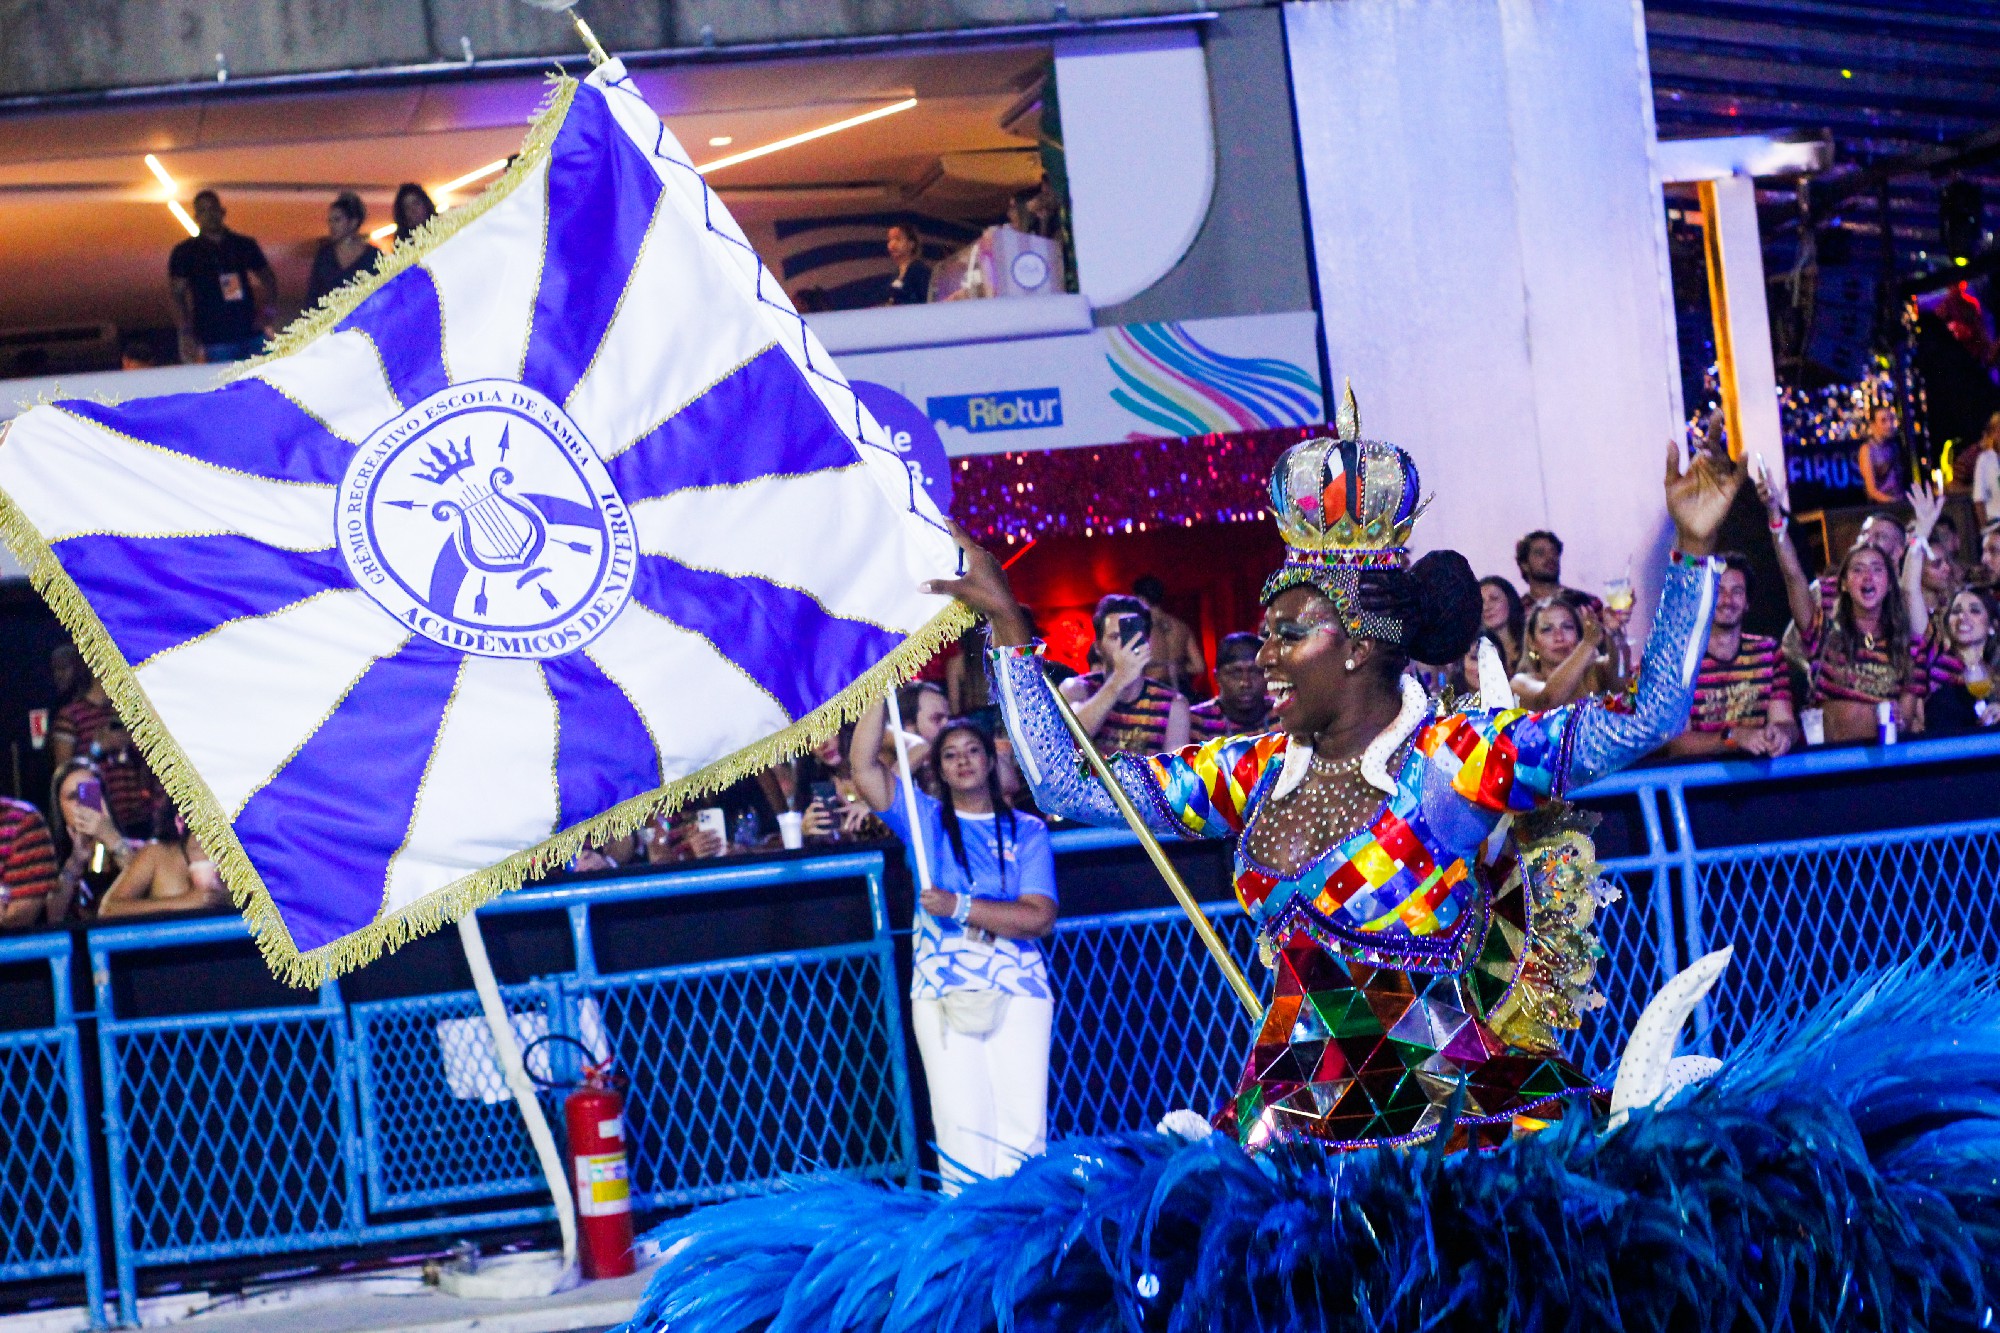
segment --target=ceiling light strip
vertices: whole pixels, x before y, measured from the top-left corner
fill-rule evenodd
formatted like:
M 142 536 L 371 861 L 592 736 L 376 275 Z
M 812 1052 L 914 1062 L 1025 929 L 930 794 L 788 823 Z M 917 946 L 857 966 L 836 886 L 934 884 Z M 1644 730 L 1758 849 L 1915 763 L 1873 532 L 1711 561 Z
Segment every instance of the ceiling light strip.
M 439 187 L 438 194 L 449 194 L 467 185 L 504 170 L 511 159 L 502 158 L 474 170 Z
M 166 206 L 177 221 L 191 237 L 199 236 L 201 230 L 176 198 L 180 188 L 175 180 L 155 155 L 148 152 L 142 160 L 167 193 Z
M 698 172 L 705 175 L 714 171 L 768 155 L 873 121 L 914 108 L 919 99 L 912 97 L 898 102 L 773 142 L 720 158 L 697 167 Z

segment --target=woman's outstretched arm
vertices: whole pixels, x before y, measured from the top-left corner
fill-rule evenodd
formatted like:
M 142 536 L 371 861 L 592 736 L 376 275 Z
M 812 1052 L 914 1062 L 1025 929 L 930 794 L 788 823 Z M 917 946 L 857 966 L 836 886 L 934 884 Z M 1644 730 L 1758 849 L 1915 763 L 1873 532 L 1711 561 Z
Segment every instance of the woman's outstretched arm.
M 992 648 L 989 657 L 995 697 L 1015 749 L 1016 761 L 1045 813 L 1100 826 L 1122 826 L 1123 816 L 1085 762 L 1064 721 L 1043 668 L 1041 652 L 996 560 L 958 531 L 968 573 L 962 579 L 933 582 L 927 590 L 956 596 L 989 621 Z M 1150 757 L 1121 754 L 1106 757 L 1113 775 L 1152 832 L 1184 838 L 1225 837 L 1241 828 L 1249 794 L 1263 765 L 1284 748 L 1281 738 L 1234 738 L 1234 747 L 1215 742 Z

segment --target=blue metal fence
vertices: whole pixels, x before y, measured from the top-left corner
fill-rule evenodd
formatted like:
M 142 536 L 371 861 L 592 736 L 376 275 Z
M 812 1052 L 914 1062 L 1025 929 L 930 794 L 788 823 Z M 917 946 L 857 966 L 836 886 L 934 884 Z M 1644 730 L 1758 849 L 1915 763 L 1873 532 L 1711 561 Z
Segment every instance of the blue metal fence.
M 553 1216 L 532 1150 L 498 1073 L 476 997 L 464 992 L 345 1004 L 336 982 L 297 1006 L 152 1018 L 119 1013 L 120 959 L 139 953 L 244 940 L 240 921 L 216 919 L 104 928 L 91 933 L 113 1251 L 121 1321 L 135 1322 L 138 1271 L 166 1265 L 383 1242 L 545 1221 Z M 640 1206 L 677 1206 L 756 1189 L 783 1173 L 822 1168 L 913 1182 L 918 1158 L 881 853 L 861 852 L 812 859 L 722 866 L 612 883 L 558 885 L 518 892 L 482 910 L 482 917 L 555 909 L 567 914 L 576 957 L 573 970 L 502 990 L 523 1044 L 550 1032 L 614 1054 L 629 1076 L 633 1190 Z M 591 912 L 615 903 L 841 881 L 858 882 L 868 898 L 870 937 L 857 943 L 637 971 L 598 970 Z M 2 1277 L 95 1268 L 95 1231 L 86 1214 L 76 1226 L 93 1244 L 66 1269 L 28 1267 L 36 1240 L 8 1235 Z M 66 1010 L 54 1030 L 30 1035 L 55 1057 L 75 1050 L 75 1029 Z M 0 1038 L 0 1099 L 17 1088 L 5 1060 L 14 1036 Z M 31 941 L 67 960 L 68 938 Z M 558 1079 L 574 1059 L 533 1060 Z
M 132 1322 L 138 1273 L 161 1265 L 380 1242 L 549 1219 L 534 1156 L 492 1064 L 479 1008 L 469 992 L 347 1003 L 336 984 L 279 1008 L 147 1018 L 118 1012 L 120 964 L 136 952 L 243 941 L 240 922 L 211 920 L 101 928 L 88 935 L 96 1013 L 77 1016 L 68 1007 L 70 940 L 60 934 L 0 942 L 0 963 L 45 963 L 54 997 L 50 1025 L 0 1034 L 0 1122 L 10 1126 L 6 1176 L 0 1180 L 0 1281 L 80 1273 L 97 1310 L 101 1283 L 78 1019 L 94 1017 L 104 1110 L 105 1195 L 121 1320 Z M 873 851 L 677 870 L 660 876 L 527 888 L 482 910 L 482 919 L 529 911 L 563 915 L 574 953 L 570 969 L 502 989 L 523 1041 L 554 1032 L 614 1054 L 630 1075 L 634 1194 L 644 1208 L 680 1206 L 765 1188 L 777 1174 L 821 1167 L 914 1184 L 916 1127 L 882 854 Z M 1726 941 L 1739 952 L 1700 1036 L 1720 1050 L 1771 1009 L 1808 1002 L 1855 970 L 1928 948 L 2000 961 L 2000 921 L 1984 905 L 2000 874 L 2000 819 L 1715 847 L 1697 846 L 1689 791 L 1927 763 L 2000 760 L 2000 740 L 1809 753 L 1772 764 L 1710 764 L 1627 772 L 1581 795 L 1635 803 L 1643 846 L 1605 863 L 1624 900 L 1598 918 L 1607 949 L 1599 982 L 1610 1000 L 1575 1046 L 1584 1068 L 1608 1071 L 1642 1004 L 1690 956 Z M 1147 1124 L 1175 1106 L 1212 1112 L 1231 1088 L 1251 1035 L 1239 1008 L 1174 907 L 1064 918 L 1050 947 L 1059 1013 L 1051 1070 L 1051 1133 L 1064 1136 Z M 647 969 L 600 969 L 592 913 L 617 904 L 846 882 L 866 894 L 868 929 L 856 942 Z M 1262 980 L 1246 920 L 1226 901 L 1207 909 L 1252 979 Z M 1054 835 L 1059 862 L 1131 845 L 1119 830 L 1070 830 Z M 548 1067 L 559 1077 L 574 1065 L 558 1053 Z
M 102 1307 L 102 1273 L 89 1141 L 87 1137 L 82 1055 L 70 1000 L 71 941 L 65 934 L 0 941 L 0 965 L 23 965 L 47 972 L 50 1023 L 0 1033 L 0 1130 L 6 1143 L 5 1172 L 0 1178 L 0 1282 L 78 1274 L 84 1279 L 88 1307 L 94 1311 Z

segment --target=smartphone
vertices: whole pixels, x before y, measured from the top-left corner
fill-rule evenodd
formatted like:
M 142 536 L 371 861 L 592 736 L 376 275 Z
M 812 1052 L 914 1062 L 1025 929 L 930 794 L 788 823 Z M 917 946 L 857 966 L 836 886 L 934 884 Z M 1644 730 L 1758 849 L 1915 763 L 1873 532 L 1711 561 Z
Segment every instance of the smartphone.
M 1122 645 L 1128 649 L 1145 640 L 1148 635 L 1148 628 L 1145 617 L 1134 613 L 1124 613 L 1119 618 L 1119 637 Z
M 93 777 L 85 777 L 78 783 L 73 792 L 73 797 L 78 804 L 102 811 L 104 807 L 102 787 L 100 781 Z
M 810 786 L 813 804 L 820 806 L 835 820 L 831 829 L 818 839 L 822 842 L 838 842 L 842 839 L 839 817 L 843 804 L 832 781 L 815 781 Z

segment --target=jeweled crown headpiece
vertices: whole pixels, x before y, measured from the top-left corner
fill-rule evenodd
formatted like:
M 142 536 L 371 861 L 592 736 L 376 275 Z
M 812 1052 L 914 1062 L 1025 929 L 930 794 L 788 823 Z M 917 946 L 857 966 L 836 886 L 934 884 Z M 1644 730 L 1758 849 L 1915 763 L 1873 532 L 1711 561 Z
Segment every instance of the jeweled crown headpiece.
M 1362 609 L 1358 593 L 1362 569 L 1406 568 L 1410 535 L 1427 502 L 1420 500 L 1420 476 L 1411 456 L 1394 444 L 1359 439 L 1358 408 L 1350 384 L 1336 417 L 1336 435 L 1304 441 L 1285 451 L 1273 470 L 1270 486 L 1273 513 L 1288 550 L 1285 563 L 1263 586 L 1262 601 L 1266 604 L 1291 587 L 1311 586 L 1325 593 L 1334 603 L 1349 634 L 1401 644 L 1404 627 L 1398 619 Z

